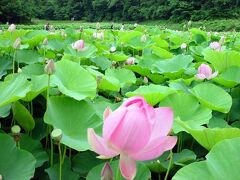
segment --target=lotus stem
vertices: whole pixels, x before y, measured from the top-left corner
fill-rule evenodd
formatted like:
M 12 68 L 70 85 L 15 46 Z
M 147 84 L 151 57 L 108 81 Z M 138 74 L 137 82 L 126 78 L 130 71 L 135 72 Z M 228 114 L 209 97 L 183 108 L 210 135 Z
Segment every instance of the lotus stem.
M 61 144 L 59 141 L 58 145 L 59 155 L 59 180 L 62 180 L 62 162 L 63 164 L 62 159 L 62 155 L 61 148 Z
M 168 167 L 164 180 L 167 180 L 168 178 L 169 173 L 171 168 L 173 158 L 173 154 L 171 149 L 169 156 L 170 158 Z

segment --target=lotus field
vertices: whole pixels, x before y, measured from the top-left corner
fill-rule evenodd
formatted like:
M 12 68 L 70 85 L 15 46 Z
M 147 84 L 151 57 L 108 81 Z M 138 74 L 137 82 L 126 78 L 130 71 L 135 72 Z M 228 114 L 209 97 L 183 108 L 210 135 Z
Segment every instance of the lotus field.
M 98 23 L 95 29 L 59 29 L 54 31 L 36 30 L 22 30 L 13 25 L 0 33 L 0 179 L 7 180 L 27 180 L 32 179 L 49 180 L 77 180 L 81 179 L 94 180 L 133 180 L 163 179 L 184 180 L 202 179 L 211 180 L 227 179 L 231 180 L 240 179 L 240 51 L 240 35 L 236 32 L 208 32 L 195 28 L 184 31 L 176 31 L 150 26 L 133 25 L 128 29 L 103 29 Z

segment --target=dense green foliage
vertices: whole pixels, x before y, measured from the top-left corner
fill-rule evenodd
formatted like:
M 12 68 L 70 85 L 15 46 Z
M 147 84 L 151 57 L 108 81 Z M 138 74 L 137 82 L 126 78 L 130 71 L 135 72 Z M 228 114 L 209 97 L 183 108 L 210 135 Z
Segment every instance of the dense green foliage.
M 76 20 L 99 21 L 106 20 L 112 20 L 117 21 L 122 20 L 126 21 L 127 20 L 141 21 L 159 19 L 170 19 L 174 21 L 189 20 L 219 19 L 230 18 L 240 18 L 240 5 L 239 0 L 214 0 L 210 1 L 198 0 L 145 0 L 82 0 L 80 1 L 74 0 L 14 0 L 7 1 L 5 0 L 1 0 L 0 5 L 0 21 L 5 22 L 9 21 L 22 22 L 29 20 L 32 18 L 48 19 L 63 20 L 69 20 L 73 18 Z

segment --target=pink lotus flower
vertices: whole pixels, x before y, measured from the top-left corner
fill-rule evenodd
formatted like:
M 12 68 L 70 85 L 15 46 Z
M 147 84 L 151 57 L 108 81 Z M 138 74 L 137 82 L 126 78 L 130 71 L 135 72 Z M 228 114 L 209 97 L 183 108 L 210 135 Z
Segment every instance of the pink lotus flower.
M 78 51 L 82 51 L 85 50 L 84 41 L 85 40 L 80 40 L 76 41 L 76 42 L 72 44 L 72 48 L 78 50 Z
M 212 74 L 212 70 L 210 66 L 205 64 L 201 64 L 198 69 L 198 74 L 197 74 L 194 76 L 198 79 L 204 80 L 205 79 L 211 80 L 210 79 L 214 78 L 218 75 L 218 71 L 217 71 L 213 73 Z
M 210 44 L 210 48 L 214 50 L 219 51 L 221 50 L 221 44 L 218 42 L 211 42 Z
M 173 113 L 171 108 L 154 108 L 145 101 L 143 97 L 138 96 L 127 99 L 118 109 L 113 112 L 108 107 L 105 111 L 104 114 L 103 137 L 98 136 L 92 128 L 88 128 L 88 141 L 92 150 L 99 154 L 101 158 L 111 158 L 120 154 L 120 170 L 122 174 L 126 179 L 131 180 L 136 176 L 136 161 L 142 161 L 154 159 L 158 157 L 175 146 L 177 139 L 176 137 L 168 136 L 173 124 Z
M 126 60 L 126 64 L 131 65 L 133 65 L 135 62 L 135 58 L 134 57 L 130 57 Z

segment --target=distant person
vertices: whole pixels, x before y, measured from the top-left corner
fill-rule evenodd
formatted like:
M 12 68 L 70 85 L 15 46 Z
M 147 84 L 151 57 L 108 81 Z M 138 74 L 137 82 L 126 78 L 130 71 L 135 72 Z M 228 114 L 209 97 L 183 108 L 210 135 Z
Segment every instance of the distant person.
M 49 23 L 48 23 L 44 25 L 44 29 L 47 31 L 51 30 L 50 29 L 50 27 Z

